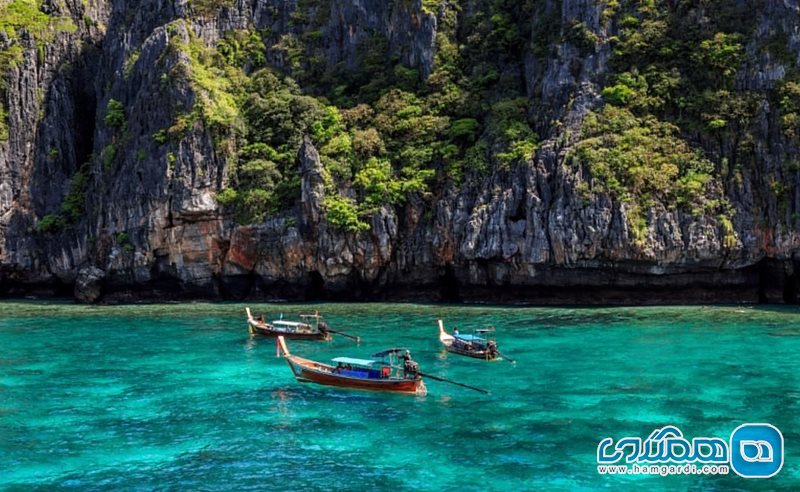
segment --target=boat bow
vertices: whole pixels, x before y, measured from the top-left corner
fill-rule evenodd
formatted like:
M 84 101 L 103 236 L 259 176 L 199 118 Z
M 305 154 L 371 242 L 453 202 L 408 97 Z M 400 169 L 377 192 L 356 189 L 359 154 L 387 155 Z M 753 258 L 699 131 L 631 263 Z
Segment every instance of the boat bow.
M 285 357 L 290 357 L 291 355 L 287 346 L 285 340 L 283 336 L 279 336 L 278 335 L 276 344 L 277 343 L 279 351 L 279 355 Z
M 451 346 L 455 339 L 454 337 L 446 332 L 443 326 L 443 321 L 438 319 L 439 331 L 439 338 L 442 344 L 446 346 Z

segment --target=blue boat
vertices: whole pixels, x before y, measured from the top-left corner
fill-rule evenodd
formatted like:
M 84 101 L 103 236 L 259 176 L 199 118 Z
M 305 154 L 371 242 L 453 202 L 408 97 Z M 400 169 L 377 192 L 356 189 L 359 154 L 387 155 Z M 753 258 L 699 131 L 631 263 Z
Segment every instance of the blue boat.
M 278 348 L 281 355 L 285 358 L 297 381 L 353 389 L 412 394 L 424 396 L 427 392 L 419 367 L 411 358 L 407 350 L 399 348 L 386 350 L 372 355 L 372 359 L 362 359 L 347 357 L 336 357 L 328 364 L 307 359 L 291 354 L 283 336 L 277 336 Z M 403 366 L 399 365 L 399 360 L 403 360 Z
M 439 326 L 439 337 L 440 341 L 448 352 L 475 358 L 491 361 L 497 361 L 502 360 L 494 336 L 494 326 L 472 330 L 472 333 L 466 334 L 459 333 L 459 329 L 455 328 L 452 334 L 446 332 L 442 320 L 438 320 Z

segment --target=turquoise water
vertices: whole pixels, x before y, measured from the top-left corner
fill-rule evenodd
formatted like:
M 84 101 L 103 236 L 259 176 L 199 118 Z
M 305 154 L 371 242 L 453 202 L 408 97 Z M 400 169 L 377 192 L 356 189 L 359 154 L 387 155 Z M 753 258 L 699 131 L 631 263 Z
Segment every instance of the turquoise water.
M 293 353 L 322 361 L 338 355 L 360 357 L 399 344 L 409 347 L 423 371 L 490 389 L 490 396 L 429 380 L 427 397 L 357 392 L 296 383 L 284 361 L 275 357 L 275 340 L 248 337 L 241 304 L 209 304 L 108 307 L 0 302 L 0 490 L 485 490 L 700 489 L 800 489 L 800 309 L 759 307 L 561 308 L 504 308 L 391 304 L 255 305 L 253 312 L 290 315 L 320 309 L 333 328 L 363 336 L 360 347 L 340 336 L 332 342 L 289 342 Z M 726 438 L 743 422 L 769 422 L 781 429 L 785 438 L 785 466 L 775 478 L 749 481 L 736 476 L 600 476 L 596 468 L 596 446 L 603 437 L 646 436 L 655 428 L 673 423 L 688 437 L 711 436 Z M 517 361 L 489 363 L 440 352 L 435 321 L 442 316 L 448 326 L 491 323 L 497 327 L 499 348 Z

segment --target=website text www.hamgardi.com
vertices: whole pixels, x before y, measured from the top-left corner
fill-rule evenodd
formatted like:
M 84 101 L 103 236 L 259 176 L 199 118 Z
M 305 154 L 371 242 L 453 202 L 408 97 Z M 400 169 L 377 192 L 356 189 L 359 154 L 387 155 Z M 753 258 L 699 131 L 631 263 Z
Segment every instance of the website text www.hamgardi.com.
M 728 465 L 703 465 L 699 466 L 695 464 L 673 465 L 634 465 L 598 465 L 597 468 L 598 473 L 604 475 L 626 475 L 630 474 L 653 475 L 724 475 L 728 474 L 730 470 Z

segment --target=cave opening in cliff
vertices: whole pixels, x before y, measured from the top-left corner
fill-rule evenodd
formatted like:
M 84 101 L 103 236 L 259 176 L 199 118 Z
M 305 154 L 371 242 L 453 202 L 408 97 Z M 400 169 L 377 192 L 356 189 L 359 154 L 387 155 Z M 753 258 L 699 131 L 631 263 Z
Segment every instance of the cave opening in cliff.
M 78 168 L 83 164 L 91 160 L 94 149 L 94 140 L 96 125 L 97 96 L 94 81 L 102 53 L 94 46 L 89 44 L 82 47 L 80 56 L 74 62 L 68 76 L 70 97 L 72 98 L 74 115 L 72 122 L 72 129 L 75 163 Z
M 441 300 L 445 302 L 460 302 L 459 286 L 453 265 L 451 263 L 447 263 L 444 270 L 444 274 L 440 277 L 439 282 Z
M 91 84 L 77 84 L 74 96 L 75 100 L 74 140 L 75 156 L 77 166 L 89 161 L 93 152 L 95 125 L 95 115 L 96 109 L 95 96 L 91 90 Z
M 319 271 L 314 270 L 309 273 L 309 281 L 306 289 L 305 296 L 307 301 L 323 300 L 326 298 L 325 283 L 323 278 Z

